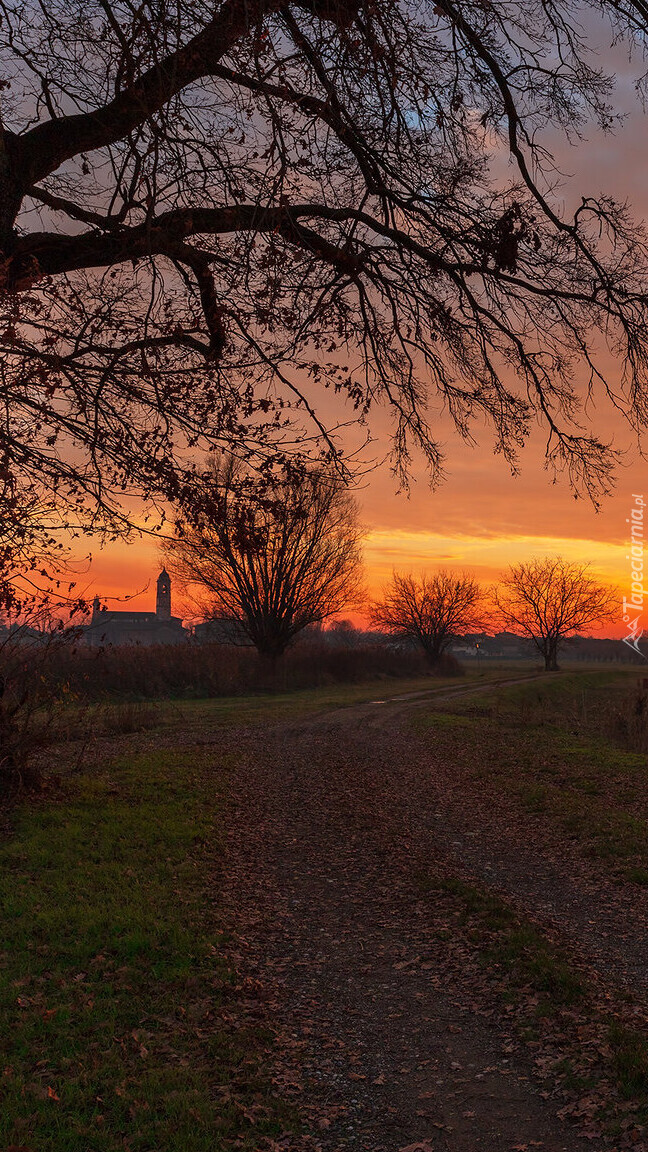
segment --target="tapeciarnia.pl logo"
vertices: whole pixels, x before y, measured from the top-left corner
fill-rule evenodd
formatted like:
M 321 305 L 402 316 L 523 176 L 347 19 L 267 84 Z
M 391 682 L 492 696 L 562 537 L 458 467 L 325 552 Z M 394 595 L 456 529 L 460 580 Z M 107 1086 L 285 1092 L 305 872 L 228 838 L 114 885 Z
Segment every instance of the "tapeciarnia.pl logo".
M 642 494 L 632 494 L 634 505 L 626 522 L 630 526 L 629 553 L 625 558 L 630 561 L 630 597 L 624 596 L 622 603 L 623 613 L 622 618 L 628 629 L 628 633 L 622 641 L 643 658 L 648 659 L 638 646 L 643 634 L 642 620 L 645 591 L 644 586 L 644 514 L 645 502 Z

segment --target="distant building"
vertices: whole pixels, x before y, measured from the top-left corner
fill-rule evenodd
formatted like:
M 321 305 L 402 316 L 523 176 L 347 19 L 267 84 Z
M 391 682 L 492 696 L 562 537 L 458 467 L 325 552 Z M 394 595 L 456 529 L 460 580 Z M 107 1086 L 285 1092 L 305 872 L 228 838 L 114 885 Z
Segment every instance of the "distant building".
M 163 644 L 178 644 L 186 641 L 189 635 L 180 618 L 171 616 L 171 578 L 164 567 L 157 580 L 156 612 L 126 611 L 114 611 L 101 607 L 98 596 L 94 599 L 91 623 L 84 630 L 84 640 L 89 646 L 96 647 L 131 645 L 149 646 Z
M 216 617 L 195 625 L 194 630 L 194 639 L 196 643 L 203 644 L 213 643 L 218 644 L 225 644 L 241 646 L 248 646 L 252 643 L 240 622 L 234 618 L 226 617 Z

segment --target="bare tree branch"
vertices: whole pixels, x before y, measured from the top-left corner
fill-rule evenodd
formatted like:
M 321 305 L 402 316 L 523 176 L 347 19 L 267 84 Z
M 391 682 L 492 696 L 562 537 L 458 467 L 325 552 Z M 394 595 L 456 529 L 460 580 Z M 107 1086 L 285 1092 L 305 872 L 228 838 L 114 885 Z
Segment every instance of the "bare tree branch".
M 558 130 L 574 141 L 588 122 L 605 129 L 614 123 L 613 86 L 590 52 L 573 0 L 539 6 L 534 0 L 422 0 L 418 6 L 391 0 L 218 0 L 212 5 L 89 0 L 82 10 L 41 0 L 0 1 L 0 65 L 5 83 L 0 136 L 0 453 L 19 488 L 35 485 L 75 521 L 123 531 L 125 491 L 162 508 L 190 492 L 202 452 L 229 447 L 267 475 L 289 463 L 338 460 L 345 444 L 336 431 L 355 417 L 365 429 L 377 404 L 393 413 L 392 463 L 404 481 L 414 450 L 422 452 L 435 480 L 443 471 L 436 417 L 446 409 L 468 443 L 475 420 L 487 422 L 512 469 L 535 418 L 547 429 L 547 462 L 593 499 L 610 488 L 616 455 L 586 417 L 585 402 L 612 402 L 640 436 L 648 422 L 648 239 L 625 207 L 606 197 L 587 198 L 567 216 L 546 140 Z M 635 38 L 647 30 L 641 0 L 590 0 L 622 36 Z M 327 427 L 317 396 L 324 387 L 338 397 L 338 414 Z M 504 150 L 512 161 L 510 181 L 494 176 L 492 159 Z
M 193 495 L 188 520 L 178 521 L 176 539 L 167 544 L 164 557 L 185 588 L 192 589 L 207 617 L 232 621 L 263 657 L 275 662 L 303 629 L 357 604 L 361 591 L 360 533 L 356 505 L 336 475 L 315 472 L 281 479 L 269 491 L 248 475 L 229 457 L 215 459 L 198 502 Z
M 588 565 L 569 562 L 560 557 L 552 557 L 513 564 L 494 592 L 494 599 L 500 619 L 504 626 L 531 639 L 543 658 L 546 671 L 558 671 L 558 652 L 565 639 L 587 628 L 611 619 L 620 602 L 614 591 L 601 584 L 590 574 Z

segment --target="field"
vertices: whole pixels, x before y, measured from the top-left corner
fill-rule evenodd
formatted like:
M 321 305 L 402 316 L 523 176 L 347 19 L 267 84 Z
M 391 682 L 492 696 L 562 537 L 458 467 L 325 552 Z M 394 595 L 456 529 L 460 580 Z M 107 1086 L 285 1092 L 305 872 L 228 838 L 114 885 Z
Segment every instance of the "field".
M 68 706 L 58 719 L 57 744 L 46 750 L 41 788 L 6 809 L 2 841 L 3 937 L 0 974 L 0 1029 L 3 1067 L 0 1148 L 53 1152 L 360 1149 L 370 1152 L 648 1147 L 648 697 L 636 670 L 569 670 L 548 678 L 526 665 L 472 669 L 461 680 L 389 679 L 266 696 Z

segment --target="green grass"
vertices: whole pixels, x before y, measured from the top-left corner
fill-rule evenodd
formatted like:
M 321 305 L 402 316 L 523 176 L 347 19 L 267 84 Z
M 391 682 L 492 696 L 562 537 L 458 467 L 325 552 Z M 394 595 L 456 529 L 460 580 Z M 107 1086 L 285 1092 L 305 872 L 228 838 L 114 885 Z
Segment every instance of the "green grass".
M 422 718 L 418 726 L 427 729 L 433 728 L 440 729 L 472 728 L 475 724 L 475 720 L 471 717 L 455 713 L 444 712 L 439 710 L 429 713 Z
M 640 867 L 631 867 L 626 869 L 624 875 L 625 879 L 632 883 L 643 886 L 648 885 L 648 870 Z
M 438 890 L 449 893 L 460 901 L 462 912 L 461 921 L 468 926 L 470 942 L 480 950 L 485 965 L 502 973 L 512 989 L 531 989 L 543 996 L 542 1014 L 561 1007 L 575 1004 L 583 999 L 585 991 L 581 978 L 572 968 L 568 959 L 532 922 L 524 918 L 502 899 L 462 880 L 451 878 L 438 881 Z
M 37 804 L 18 813 L 15 832 L 0 848 L 3 942 L 0 958 L 0 1037 L 1 1059 L 0 1147 L 15 1145 L 41 1152 L 143 1152 L 165 1148 L 178 1152 L 215 1152 L 226 1148 L 255 1149 L 260 1135 L 281 1132 L 287 1121 L 270 1096 L 257 1066 L 264 1037 L 242 1032 L 234 1040 L 219 1023 L 219 1006 L 232 981 L 221 955 L 221 940 L 213 909 L 212 875 L 221 808 L 219 776 L 200 761 L 200 752 L 169 750 L 124 757 L 103 770 L 71 779 L 60 802 Z M 238 1104 L 222 1090 L 232 1080 L 238 1082 Z M 255 1127 L 241 1111 L 246 1101 Z
M 612 717 L 636 684 L 637 674 L 616 671 L 572 673 L 541 681 L 428 704 L 411 722 L 425 739 L 429 739 L 438 754 L 457 764 L 459 771 L 508 805 L 517 804 L 523 812 L 547 821 L 620 878 L 643 885 L 648 868 L 648 761 L 645 753 L 624 749 L 610 734 Z
M 648 1042 L 642 1034 L 615 1021 L 610 1025 L 607 1038 L 612 1052 L 612 1060 L 620 1093 L 624 1099 L 640 1097 L 648 1097 Z
M 183 731 L 203 737 L 210 732 L 229 727 L 296 720 L 312 714 L 377 701 L 387 702 L 408 693 L 435 694 L 489 682 L 502 675 L 501 669 L 489 669 L 484 672 L 470 669 L 464 677 L 441 678 L 430 676 L 398 680 L 377 679 L 355 684 L 342 684 L 282 693 L 261 693 L 242 696 L 208 698 L 196 700 L 167 700 L 106 702 L 84 706 L 73 704 L 60 712 L 59 723 L 62 740 L 82 737 L 90 730 L 100 735 L 123 734 L 142 731 Z
M 616 668 L 599 670 L 578 671 L 567 670 L 557 675 L 550 674 L 510 687 L 495 687 L 480 694 L 478 699 L 458 705 L 458 711 L 466 711 L 476 716 L 491 716 L 500 724 L 526 727 L 561 726 L 589 735 L 607 734 L 604 730 L 611 707 L 636 685 L 640 677 L 641 669 Z

